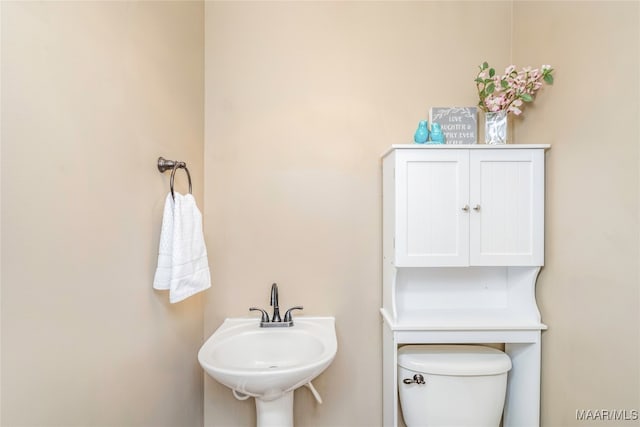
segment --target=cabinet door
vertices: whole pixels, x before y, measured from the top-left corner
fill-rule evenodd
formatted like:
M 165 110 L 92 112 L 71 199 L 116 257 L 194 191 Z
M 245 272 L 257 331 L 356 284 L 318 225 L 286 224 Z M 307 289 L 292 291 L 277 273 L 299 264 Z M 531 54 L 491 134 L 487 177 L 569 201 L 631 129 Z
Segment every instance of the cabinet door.
M 544 150 L 526 149 L 498 150 L 473 150 L 470 154 L 470 265 L 493 265 L 534 266 L 543 265 L 544 229 Z
M 469 216 L 468 202 L 469 154 L 468 150 L 454 149 L 439 149 L 421 150 L 417 149 L 399 151 L 396 164 L 396 204 L 395 258 L 396 266 L 414 267 L 431 266 L 468 266 L 468 244 Z

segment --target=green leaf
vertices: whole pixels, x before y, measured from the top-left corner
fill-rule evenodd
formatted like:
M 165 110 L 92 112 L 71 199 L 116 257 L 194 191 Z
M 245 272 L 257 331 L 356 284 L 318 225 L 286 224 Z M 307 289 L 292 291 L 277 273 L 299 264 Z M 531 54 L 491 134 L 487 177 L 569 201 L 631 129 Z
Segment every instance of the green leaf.
M 505 80 L 501 80 L 501 85 L 503 89 L 507 89 L 509 85 L 507 81 Z
M 487 62 L 483 62 L 482 66 L 482 70 L 487 69 L 489 66 Z
M 478 77 L 478 78 L 475 79 L 475 82 L 478 83 L 484 83 L 484 80 L 483 79 Z
M 491 78 L 495 76 L 495 69 L 491 68 L 489 70 L 489 77 L 491 77 Z
M 494 83 L 490 83 L 487 87 L 486 90 L 487 94 L 490 94 L 494 92 L 495 88 L 495 87 Z
M 527 102 L 531 102 L 533 101 L 533 97 L 531 95 L 527 94 L 521 94 L 520 97 L 523 101 Z
M 553 84 L 554 80 L 552 74 L 545 74 L 543 78 L 545 82 L 549 84 Z

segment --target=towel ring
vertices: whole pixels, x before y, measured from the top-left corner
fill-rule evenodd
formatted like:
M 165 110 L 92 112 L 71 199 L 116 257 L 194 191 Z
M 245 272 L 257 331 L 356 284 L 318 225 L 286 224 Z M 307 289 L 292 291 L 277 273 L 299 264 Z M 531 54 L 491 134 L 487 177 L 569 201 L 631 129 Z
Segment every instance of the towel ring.
M 184 169 L 187 175 L 188 179 L 189 190 L 189 194 L 192 194 L 192 186 L 191 177 L 187 167 L 185 163 L 183 162 L 175 162 L 175 163 L 172 170 L 170 180 L 170 188 L 172 197 L 175 201 L 174 188 L 174 180 L 176 171 L 181 168 Z
M 181 168 L 185 170 L 188 178 L 189 189 L 189 193 L 192 194 L 192 184 L 191 177 L 185 162 L 176 161 L 164 159 L 165 158 L 159 156 L 157 166 L 159 171 L 162 173 L 170 169 L 172 170 L 170 180 L 170 187 L 172 198 L 175 201 L 174 186 L 174 182 L 176 170 Z

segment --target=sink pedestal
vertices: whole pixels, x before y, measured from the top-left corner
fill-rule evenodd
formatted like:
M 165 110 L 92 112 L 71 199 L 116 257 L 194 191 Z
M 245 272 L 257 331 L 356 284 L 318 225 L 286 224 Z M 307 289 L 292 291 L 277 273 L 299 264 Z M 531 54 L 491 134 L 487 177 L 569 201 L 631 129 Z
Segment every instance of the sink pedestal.
M 285 393 L 282 397 L 274 400 L 266 401 L 259 398 L 255 398 L 257 419 L 257 427 L 293 427 L 293 399 L 294 395 L 293 391 Z

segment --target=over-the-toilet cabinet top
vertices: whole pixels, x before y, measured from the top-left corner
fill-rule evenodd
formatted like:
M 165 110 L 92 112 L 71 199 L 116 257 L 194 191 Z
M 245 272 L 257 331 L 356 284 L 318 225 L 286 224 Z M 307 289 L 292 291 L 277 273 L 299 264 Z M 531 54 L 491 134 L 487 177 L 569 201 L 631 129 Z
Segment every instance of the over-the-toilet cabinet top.
M 396 267 L 523 266 L 542 266 L 544 261 L 544 151 L 551 146 L 545 144 L 527 145 L 394 145 L 383 156 L 383 191 L 386 238 L 384 252 L 385 260 Z
M 448 150 L 452 149 L 457 150 L 509 150 L 532 149 L 540 149 L 545 150 L 550 148 L 551 144 L 504 144 L 500 145 L 480 144 L 394 144 L 382 154 L 383 158 L 392 152 L 398 150 Z

